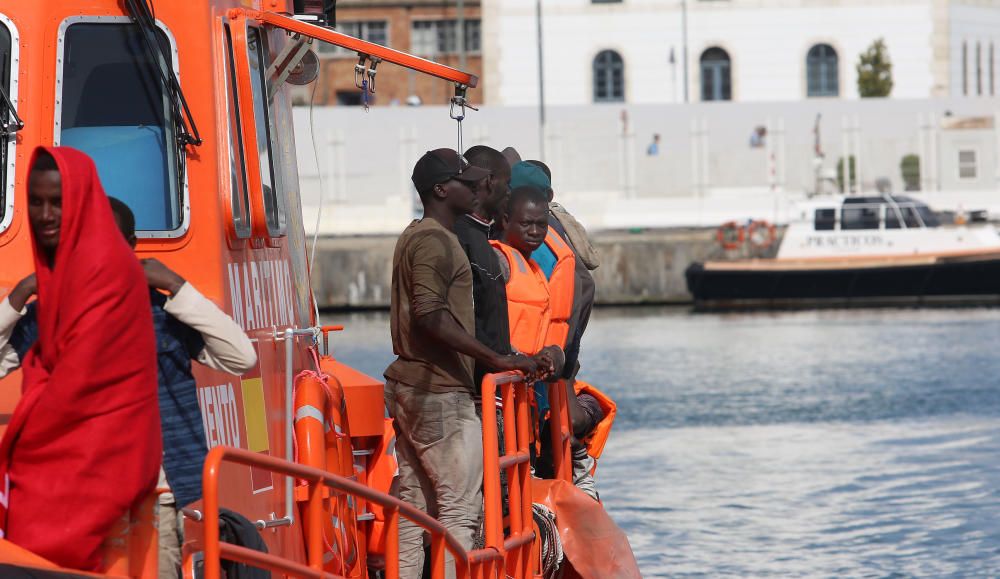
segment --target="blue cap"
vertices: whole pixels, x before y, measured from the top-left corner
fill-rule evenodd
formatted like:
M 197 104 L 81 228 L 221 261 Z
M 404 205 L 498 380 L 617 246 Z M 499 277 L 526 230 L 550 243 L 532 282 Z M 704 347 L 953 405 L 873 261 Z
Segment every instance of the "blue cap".
M 552 194 L 551 181 L 542 169 L 531 163 L 522 161 L 515 164 L 512 168 L 511 172 L 510 187 L 512 190 L 518 187 L 525 186 L 533 186 L 540 189 L 547 194 Z

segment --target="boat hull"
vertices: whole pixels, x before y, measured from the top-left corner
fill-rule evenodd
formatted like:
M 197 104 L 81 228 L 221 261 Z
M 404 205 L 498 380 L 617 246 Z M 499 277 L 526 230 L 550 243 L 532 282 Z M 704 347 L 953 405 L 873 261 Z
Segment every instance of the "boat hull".
M 779 263 L 748 262 L 744 264 L 693 263 L 685 270 L 688 289 L 699 309 L 830 307 L 869 307 L 903 305 L 963 305 L 1000 304 L 1000 255 L 987 258 L 935 259 L 898 264 L 855 266 L 818 263 L 805 266 L 800 263 L 784 267 Z

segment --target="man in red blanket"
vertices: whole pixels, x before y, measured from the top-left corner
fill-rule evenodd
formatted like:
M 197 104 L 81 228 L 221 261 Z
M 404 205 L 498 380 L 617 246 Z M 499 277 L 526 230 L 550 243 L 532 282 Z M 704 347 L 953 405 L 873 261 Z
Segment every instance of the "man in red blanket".
M 24 390 L 0 445 L 0 525 L 5 538 L 64 567 L 98 571 L 102 563 L 100 547 L 118 518 L 155 489 L 161 458 L 160 422 L 158 416 L 156 354 L 148 289 L 143 270 L 118 229 L 92 160 L 81 152 L 67 147 L 37 148 L 31 162 L 28 183 L 28 219 L 31 228 L 37 281 L 39 338 L 22 362 Z

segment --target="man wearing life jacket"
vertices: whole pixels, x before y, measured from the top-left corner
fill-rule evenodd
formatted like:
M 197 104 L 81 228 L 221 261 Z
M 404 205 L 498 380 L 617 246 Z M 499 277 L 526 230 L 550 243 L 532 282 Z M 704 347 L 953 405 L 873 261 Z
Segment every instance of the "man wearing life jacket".
M 183 522 L 179 509 L 201 499 L 201 474 L 207 447 L 191 364 L 193 359 L 212 369 L 236 375 L 246 372 L 256 364 L 256 353 L 250 340 L 236 322 L 179 275 L 155 259 L 146 259 L 142 262 L 152 304 L 153 324 L 157 340 L 158 396 L 164 452 L 158 487 L 172 490 L 159 496 L 159 577 L 176 578 L 180 569 Z M 22 280 L 0 305 L 0 379 L 18 366 L 22 358 L 37 339 L 37 315 L 35 304 L 24 304 L 34 292 L 34 274 Z M 125 203 L 115 198 L 109 198 L 115 224 L 133 250 L 136 244 L 134 215 Z
M 501 269 L 506 286 L 507 304 L 510 332 L 510 342 L 515 351 L 529 355 L 541 354 L 548 357 L 561 370 L 564 359 L 557 332 L 552 331 L 553 322 L 551 288 L 541 268 L 530 256 L 544 242 L 547 229 L 547 202 L 542 191 L 533 186 L 513 188 L 510 195 L 501 238 L 490 242 L 499 258 Z
M 475 210 L 474 185 L 489 176 L 489 172 L 471 165 L 453 149 L 438 149 L 425 153 L 414 167 L 412 180 L 424 206 L 424 217 L 411 223 L 398 238 L 393 258 L 390 326 L 394 353 L 398 356 L 385 371 L 385 405 L 396 427 L 400 498 L 437 518 L 465 549 L 471 549 L 482 511 L 482 426 L 474 404 L 473 359 L 499 371 L 518 370 L 532 376 L 539 371 L 540 363 L 528 357 L 499 354 L 476 340 L 471 266 L 453 230 L 456 219 Z M 418 579 L 423 571 L 423 529 L 405 519 L 399 523 L 400 578 Z M 450 577 L 454 576 L 454 564 L 445 564 Z
M 594 498 L 598 498 L 592 474 L 595 463 L 586 446 L 579 441 L 587 440 L 589 447 L 601 449 L 609 427 L 609 412 L 614 405 L 612 400 L 592 386 L 576 380 L 580 344 L 594 303 L 595 285 L 589 270 L 597 264 L 596 255 L 582 227 L 563 209 L 552 202 L 551 174 L 547 166 L 539 161 L 529 160 L 515 165 L 512 170 L 511 186 L 528 186 L 535 187 L 545 192 L 548 204 L 546 241 L 532 252 L 531 256 L 545 274 L 552 292 L 566 300 L 553 299 L 553 311 L 559 310 L 548 341 L 555 343 L 561 337 L 566 357 L 562 377 L 565 381 L 570 418 L 574 434 L 578 438 L 573 443 L 574 483 Z M 549 441 L 547 420 L 542 421 L 539 435 L 542 445 L 542 459 L 535 465 L 540 476 L 551 476 L 551 464 L 546 460 Z M 540 416 L 545 417 L 549 408 L 547 393 L 544 388 L 536 388 L 536 398 Z M 582 233 L 584 239 L 576 242 L 586 248 L 580 253 L 570 240 Z M 553 211 L 554 205 L 559 211 Z
M 141 266 L 115 228 L 112 214 L 92 159 L 68 147 L 38 147 L 29 162 L 27 190 L 27 219 L 31 232 L 36 274 L 31 289 L 37 288 L 37 341 L 23 356 L 22 394 L 0 443 L 0 519 L 4 538 L 64 567 L 97 572 L 101 564 L 101 546 L 114 525 L 130 508 L 147 498 L 156 486 L 161 450 L 156 393 L 155 343 L 149 309 L 150 303 Z

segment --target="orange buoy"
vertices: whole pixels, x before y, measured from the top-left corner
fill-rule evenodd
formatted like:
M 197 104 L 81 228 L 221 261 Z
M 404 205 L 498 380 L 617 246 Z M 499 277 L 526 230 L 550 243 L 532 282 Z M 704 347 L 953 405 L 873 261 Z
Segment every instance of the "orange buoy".
M 716 233 L 716 240 L 723 249 L 728 250 L 732 250 L 737 249 L 742 246 L 745 240 L 745 229 L 735 221 L 729 221 L 720 226 Z
M 769 247 L 776 241 L 776 229 L 774 225 L 764 220 L 755 220 L 748 225 L 747 230 L 747 237 L 752 247 L 760 249 Z
M 326 374 L 304 371 L 297 376 L 294 395 L 295 405 L 295 433 L 298 452 L 298 462 L 348 478 L 355 476 L 348 427 L 345 419 L 346 409 L 342 388 L 339 381 Z M 307 550 L 320 553 L 324 570 L 346 576 L 355 576 L 364 557 L 359 557 L 359 551 L 363 548 L 357 536 L 356 504 L 353 498 L 342 494 L 324 493 L 321 532 L 314 533 L 310 521 L 313 515 L 308 511 L 307 503 L 302 503 L 303 522 L 305 522 Z M 305 502 L 306 496 L 299 498 Z

